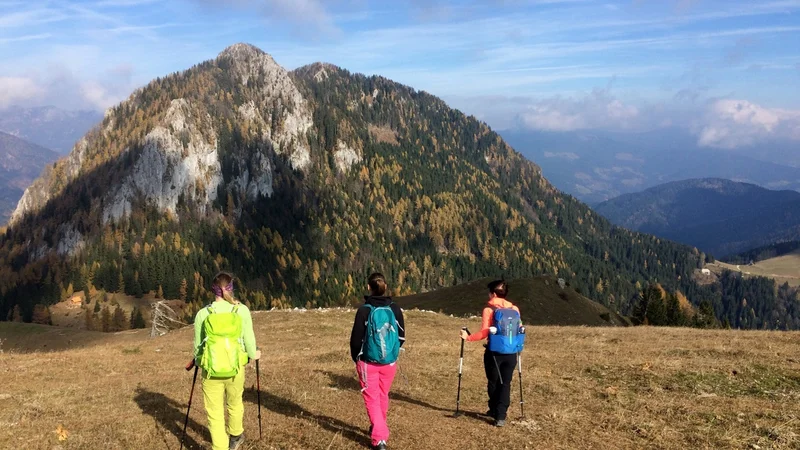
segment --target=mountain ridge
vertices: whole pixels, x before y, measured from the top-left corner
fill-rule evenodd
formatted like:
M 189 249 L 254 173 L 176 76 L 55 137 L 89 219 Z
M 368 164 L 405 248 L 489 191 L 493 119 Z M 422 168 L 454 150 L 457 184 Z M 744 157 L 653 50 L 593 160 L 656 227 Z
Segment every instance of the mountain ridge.
M 22 317 L 29 317 L 34 303 L 54 302 L 70 283 L 75 290 L 97 289 L 137 296 L 150 291 L 187 301 L 189 314 L 209 298 L 208 277 L 222 268 L 238 273 L 242 299 L 254 308 L 336 305 L 357 298 L 361 279 L 372 270 L 382 270 L 402 295 L 506 273 L 510 277 L 550 274 L 567 279 L 581 294 L 623 313 L 630 311 L 639 289 L 656 279 L 670 290 L 682 290 L 695 302 L 710 300 L 720 313 L 742 308 L 693 283 L 691 274 L 704 263 L 698 250 L 616 227 L 572 197 L 561 193 L 543 177 L 539 166 L 523 158 L 484 123 L 453 109 L 437 97 L 378 76 L 354 74 L 332 65 L 313 64 L 289 73 L 253 46 L 237 45 L 187 70 L 154 80 L 108 111 L 103 123 L 81 140 L 70 156 L 53 166 L 29 189 L 12 226 L 0 240 L 0 256 L 10 263 L 0 267 L 0 317 L 19 305 Z M 760 321 L 769 321 L 769 303 L 750 300 Z
M 23 190 L 36 178 L 45 166 L 57 158 L 57 154 L 50 150 L 6 133 L 0 131 L 0 219 L 4 223 L 9 220 L 23 194 Z
M 620 226 L 657 235 L 695 246 L 715 255 L 723 256 L 782 241 L 800 238 L 800 193 L 792 190 L 774 191 L 751 184 L 715 178 L 703 178 L 666 183 L 635 194 L 627 194 L 597 205 L 594 209 Z
M 95 111 L 68 111 L 52 106 L 46 106 L 27 108 L 13 105 L 0 110 L 0 131 L 10 134 L 63 155 L 71 150 L 78 139 L 103 119 L 103 113 Z
M 500 132 L 513 147 L 529 158 L 539 162 L 548 178 L 556 187 L 590 204 L 597 204 L 628 193 L 635 193 L 667 182 L 699 178 L 720 178 L 756 184 L 769 189 L 787 189 L 800 190 L 800 168 L 791 166 L 787 161 L 768 161 L 748 156 L 744 150 L 736 151 L 699 147 L 695 137 L 681 129 L 671 128 L 646 132 L 614 132 L 595 130 L 565 132 L 531 131 L 511 129 Z

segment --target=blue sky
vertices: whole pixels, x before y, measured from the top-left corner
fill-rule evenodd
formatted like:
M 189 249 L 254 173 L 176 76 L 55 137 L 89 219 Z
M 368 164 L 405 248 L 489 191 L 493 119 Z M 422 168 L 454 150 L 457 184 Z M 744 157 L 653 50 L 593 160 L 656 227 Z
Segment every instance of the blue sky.
M 105 109 L 154 77 L 185 69 L 213 57 L 229 44 L 248 41 L 269 53 L 283 66 L 290 69 L 318 61 L 330 62 L 356 72 L 378 74 L 432 93 L 497 128 L 521 127 L 552 130 L 595 128 L 634 130 L 670 126 L 685 126 L 710 146 L 731 147 L 772 137 L 800 139 L 800 0 L 734 1 L 688 0 L 549 0 L 421 1 L 397 2 L 361 0 L 94 0 L 70 1 L 0 0 L 0 106 L 53 104 L 66 109 Z

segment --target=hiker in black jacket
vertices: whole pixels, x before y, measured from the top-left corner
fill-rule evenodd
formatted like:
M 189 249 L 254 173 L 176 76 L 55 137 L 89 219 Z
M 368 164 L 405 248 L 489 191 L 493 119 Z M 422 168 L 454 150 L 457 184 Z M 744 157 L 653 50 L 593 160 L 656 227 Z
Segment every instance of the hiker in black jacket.
M 397 352 L 405 340 L 405 327 L 402 309 L 392 301 L 391 297 L 386 296 L 387 287 L 384 275 L 375 272 L 368 279 L 370 295 L 365 297 L 365 303 L 357 311 L 350 339 L 351 358 L 355 362 L 364 401 L 371 424 L 370 429 L 372 448 L 380 450 L 386 449 L 389 433 L 387 422 L 389 399 L 388 395 L 397 369 L 396 362 Z M 381 340 L 381 348 L 394 351 L 384 351 L 385 360 L 375 359 L 370 355 L 374 349 L 367 348 L 370 343 L 368 329 L 370 320 L 374 321 L 371 329 L 388 330 L 387 341 Z M 378 317 L 383 317 L 382 322 L 376 322 Z M 393 319 L 385 320 L 386 316 L 390 318 L 393 314 Z M 378 336 L 376 332 L 371 336 Z

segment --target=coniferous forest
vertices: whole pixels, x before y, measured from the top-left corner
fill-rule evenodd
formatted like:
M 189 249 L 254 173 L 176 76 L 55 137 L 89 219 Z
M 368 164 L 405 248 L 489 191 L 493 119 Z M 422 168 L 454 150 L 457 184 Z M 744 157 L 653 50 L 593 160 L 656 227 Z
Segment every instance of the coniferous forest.
M 526 277 L 544 273 L 562 277 L 584 295 L 624 314 L 633 315 L 648 287 L 656 283 L 716 317 L 717 323 L 744 328 L 800 328 L 797 292 L 787 286 L 777 288 L 771 280 L 724 274 L 718 284 L 698 285 L 693 276 L 707 258 L 696 249 L 616 227 L 577 200 L 554 189 L 536 165 L 522 158 L 485 124 L 449 107 L 440 99 L 380 77 L 353 74 L 330 65 L 314 64 L 288 74 L 306 102 L 300 106 L 269 89 L 274 80 L 256 63 L 266 56 L 253 48 L 245 55 L 223 55 L 184 72 L 155 80 L 114 109 L 85 139 L 78 176 L 65 159 L 48 168 L 41 181 L 50 199 L 12 225 L 0 236 L 0 319 L 10 319 L 16 306 L 23 320 L 31 321 L 37 306 L 56 303 L 69 284 L 75 290 L 100 289 L 140 297 L 150 292 L 187 302 L 188 317 L 210 299 L 210 278 L 219 270 L 230 270 L 240 279 L 237 296 L 256 309 L 297 306 L 309 307 L 347 304 L 361 296 L 366 275 L 376 269 L 387 275 L 395 295 L 421 292 L 489 276 Z M 187 99 L 196 132 L 215 141 L 222 177 L 211 205 L 202 205 L 189 193 L 181 196 L 175 211 L 165 211 L 146 198 L 138 199 L 124 218 L 111 221 L 104 212 L 110 200 L 107 189 L 132 172 L 145 151 L 144 137 L 163 120 L 174 99 Z M 289 163 L 287 149 L 298 142 L 278 143 L 269 138 L 290 125 L 286 118 L 300 107 L 308 109 L 313 124 L 301 137 L 309 152 L 309 164 L 300 170 Z M 271 168 L 271 195 L 251 196 L 239 180 L 257 171 L 255 154 L 267 159 Z M 255 67 L 245 83 L 231 75 L 233 66 Z M 238 112 L 245 105 L 256 105 L 262 120 L 242 117 Z M 358 155 L 343 165 L 343 154 Z M 184 148 L 190 148 L 189 137 L 184 135 Z

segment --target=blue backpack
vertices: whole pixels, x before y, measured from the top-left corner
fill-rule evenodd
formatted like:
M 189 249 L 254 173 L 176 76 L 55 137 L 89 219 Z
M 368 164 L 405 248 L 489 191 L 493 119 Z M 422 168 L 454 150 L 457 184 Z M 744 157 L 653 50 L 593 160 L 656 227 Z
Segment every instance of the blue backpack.
M 497 328 L 496 334 L 489 334 L 488 341 L 488 349 L 493 352 L 501 354 L 513 354 L 520 353 L 523 349 L 524 345 L 525 335 L 520 333 L 521 319 L 519 312 L 510 308 L 500 308 L 494 309 L 493 320 L 493 326 Z
M 366 306 L 370 308 L 370 313 L 366 325 L 366 334 L 362 346 L 361 353 L 366 361 L 379 364 L 390 364 L 395 362 L 398 358 L 400 343 L 396 318 L 390 306 L 375 307 L 368 304 Z

